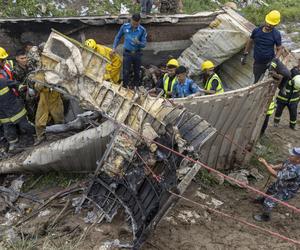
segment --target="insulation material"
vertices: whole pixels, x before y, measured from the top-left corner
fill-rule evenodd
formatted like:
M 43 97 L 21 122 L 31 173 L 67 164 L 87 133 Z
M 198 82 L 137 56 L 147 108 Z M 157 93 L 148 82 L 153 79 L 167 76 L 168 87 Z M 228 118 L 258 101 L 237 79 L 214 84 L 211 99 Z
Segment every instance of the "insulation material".
M 215 20 L 211 23 L 209 27 L 199 30 L 191 39 L 193 44 L 183 52 L 179 59 L 180 63 L 188 67 L 192 76 L 200 73 L 202 62 L 206 60 L 212 60 L 217 66 L 229 59 L 243 49 L 251 32 L 244 24 L 245 22 L 249 27 L 253 27 L 246 19 L 240 20 L 242 18 L 234 12 L 227 13 L 218 15 Z

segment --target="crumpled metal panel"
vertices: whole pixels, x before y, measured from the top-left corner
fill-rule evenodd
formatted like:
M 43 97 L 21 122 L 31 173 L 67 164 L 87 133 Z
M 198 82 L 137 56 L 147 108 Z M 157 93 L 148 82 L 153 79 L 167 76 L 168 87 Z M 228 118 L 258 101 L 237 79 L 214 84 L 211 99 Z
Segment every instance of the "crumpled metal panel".
M 66 138 L 39 146 L 23 152 L 7 159 L 0 161 L 0 173 L 2 174 L 18 172 L 48 172 L 52 171 L 65 172 L 90 173 L 94 171 L 96 167 L 95 162 L 103 156 L 106 150 L 106 145 L 109 143 L 111 134 L 114 130 L 114 125 L 111 121 L 106 121 L 99 126 L 99 127 L 83 131 Z
M 42 68 L 36 71 L 33 79 L 39 84 L 44 84 L 56 90 L 78 98 L 82 107 L 98 111 L 115 125 L 115 132 L 104 154 L 98 162 L 94 177 L 91 181 L 87 194 L 88 199 L 83 204 L 92 200 L 94 206 L 102 212 L 107 220 L 111 221 L 119 208 L 123 207 L 129 217 L 132 228 L 133 238 L 131 242 L 134 249 L 139 249 L 153 225 L 161 219 L 160 207 L 172 198 L 167 190 L 176 188 L 178 183 L 176 171 L 180 164 L 182 158 L 155 143 L 159 143 L 175 150 L 195 155 L 199 154 L 202 147 L 215 134 L 215 129 L 198 115 L 193 114 L 189 110 L 175 106 L 161 97 L 152 97 L 146 93 L 139 91 L 135 92 L 112 83 L 103 80 L 106 60 L 83 46 L 79 43 L 57 32 L 53 31 L 46 44 L 42 57 Z M 167 208 L 176 202 L 171 200 Z M 198 172 L 193 171 L 192 177 Z M 189 184 L 191 179 L 185 185 Z M 163 210 L 163 214 L 167 211 Z
M 182 65 L 186 65 L 189 69 L 190 74 L 195 75 L 201 73 L 201 65 L 204 60 L 211 60 L 215 63 L 216 67 L 231 58 L 243 49 L 250 35 L 250 31 L 242 24 L 247 23 L 251 24 L 236 13 L 229 10 L 229 12 L 218 15 L 214 21 L 210 25 L 210 26 L 199 30 L 191 39 L 193 44 L 183 52 L 179 59 Z M 244 22 L 240 22 L 242 18 Z

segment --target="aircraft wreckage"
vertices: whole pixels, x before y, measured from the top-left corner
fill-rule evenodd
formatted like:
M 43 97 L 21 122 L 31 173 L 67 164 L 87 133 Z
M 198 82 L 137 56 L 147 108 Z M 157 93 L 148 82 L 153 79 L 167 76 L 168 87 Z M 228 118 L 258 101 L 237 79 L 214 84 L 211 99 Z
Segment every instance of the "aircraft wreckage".
M 145 52 L 146 63 L 157 63 L 173 52 L 179 59 L 181 63 L 189 67 L 191 75 L 197 75 L 200 63 L 207 58 L 219 64 L 218 71 L 226 84 L 227 93 L 211 96 L 195 96 L 173 100 L 166 100 L 160 95 L 153 97 L 144 90 L 133 91 L 103 80 L 105 66 L 108 62 L 73 38 L 85 40 L 85 36 L 92 37 L 104 44 L 110 44 L 117 29 L 116 25 L 127 21 L 124 17 L 63 18 L 24 20 L 10 20 L 19 27 L 22 35 L 26 27 L 54 26 L 61 31 L 71 34 L 73 39 L 53 30 L 46 43 L 41 57 L 42 67 L 35 72 L 32 79 L 61 92 L 80 104 L 81 108 L 88 111 L 73 118 L 67 127 L 81 129 L 90 123 L 95 126 L 70 136 L 33 148 L 0 162 L 0 173 L 46 171 L 87 172 L 95 172 L 81 205 L 91 202 L 109 222 L 113 219 L 119 208 L 123 207 L 129 217 L 133 235 L 132 248 L 139 249 L 147 234 L 177 200 L 167 190 L 183 193 L 201 167 L 191 164 L 166 147 L 190 156 L 213 167 L 222 169 L 245 163 L 249 157 L 243 149 L 251 151 L 259 135 L 265 112 L 276 90 L 276 83 L 272 78 L 266 77 L 253 86 L 251 63 L 244 67 L 239 66 L 240 52 L 245 44 L 253 25 L 229 8 L 213 13 L 206 12 L 193 15 L 156 16 L 145 19 L 145 26 L 149 28 L 149 44 Z M 0 19 L 2 32 L 8 32 L 12 23 Z M 64 131 L 65 127 L 48 127 L 47 132 Z M 283 59 L 288 64 L 292 58 L 287 53 Z M 45 35 L 47 29 L 35 29 Z M 166 27 L 177 32 L 163 32 Z M 95 116 L 98 121 L 93 123 Z

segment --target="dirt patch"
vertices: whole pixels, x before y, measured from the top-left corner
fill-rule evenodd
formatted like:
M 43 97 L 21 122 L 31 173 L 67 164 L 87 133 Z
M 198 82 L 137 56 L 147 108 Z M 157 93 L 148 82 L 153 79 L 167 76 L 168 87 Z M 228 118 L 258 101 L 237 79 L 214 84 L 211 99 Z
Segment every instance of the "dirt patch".
M 194 204 L 181 200 L 163 219 L 149 237 L 142 248 L 144 250 L 153 250 L 158 249 L 162 250 L 173 249 L 187 250 L 212 249 L 297 249 L 295 246 L 238 223 L 230 219 L 223 218 Z M 124 242 L 130 240 L 132 236 L 125 212 L 120 211 L 111 223 L 105 222 L 98 224 L 87 224 L 84 220 L 88 212 L 85 208 L 77 214 L 72 206 L 72 195 L 51 203 L 51 206 L 45 207 L 34 217 L 17 229 L 19 240 L 12 243 L 3 245 L 2 249 L 88 249 L 96 250 L 109 249 L 117 249 L 103 243 L 117 240 Z M 300 230 L 298 221 L 300 216 L 281 206 L 274 209 L 271 222 L 266 223 L 258 223 L 253 220 L 253 215 L 261 212 L 261 207 L 251 202 L 257 196 L 246 190 L 231 186 L 226 182 L 221 186 L 212 181 L 205 182 L 196 180 L 189 188 L 184 195 L 192 200 L 220 210 L 291 238 L 300 240 L 299 236 Z M 300 132 L 289 129 L 287 112 L 285 112 L 279 128 L 274 128 L 271 120 L 266 134 L 260 141 L 257 147 L 257 153 L 267 158 L 273 163 L 278 163 L 286 158 L 289 146 L 299 146 Z M 274 179 L 267 181 L 269 176 L 256 159 L 252 159 L 250 166 L 243 166 L 249 168 L 256 167 L 260 174 L 264 174 L 264 179 L 257 181 L 252 180 L 251 185 L 263 190 Z M 30 191 L 45 200 L 63 189 L 63 187 L 53 187 L 45 189 L 38 188 L 38 192 Z M 31 203 L 27 200 L 21 199 L 17 202 L 28 204 L 23 212 L 28 215 L 37 208 L 37 204 Z M 297 197 L 289 202 L 300 208 L 300 199 Z M 1 223 L 5 223 L 4 214 L 0 219 Z
M 253 249 L 297 249 L 296 246 L 252 229 L 229 219 L 210 213 L 195 205 L 185 201 L 181 201 L 162 221 L 146 243 L 143 250 L 166 249 Z M 189 198 L 200 203 L 205 204 L 205 200 L 195 196 L 200 187 L 202 192 L 223 202 L 219 209 L 237 217 L 245 219 L 250 222 L 287 236 L 294 239 L 300 240 L 299 235 L 300 231 L 299 224 L 299 220 L 300 216 L 281 206 L 274 209 L 271 222 L 265 223 L 256 223 L 253 219 L 253 215 L 261 211 L 261 207 L 251 202 L 255 198 L 255 194 L 239 188 L 235 188 L 225 183 L 224 185 L 206 188 L 202 186 L 198 183 L 194 183 L 184 195 Z M 285 110 L 279 128 L 274 128 L 272 118 L 265 136 L 261 139 L 258 147 L 258 151 L 263 148 L 266 157 L 273 163 L 279 163 L 288 156 L 288 148 L 292 146 L 300 146 L 300 132 L 289 129 L 289 119 L 287 110 Z M 252 161 L 254 165 L 265 177 L 262 181 L 250 184 L 263 191 L 267 183 L 268 175 L 263 168 L 256 161 Z M 180 213 L 187 210 L 201 215 L 195 222 L 181 220 Z M 296 207 L 300 207 L 300 199 L 299 196 L 288 202 Z M 271 178 L 269 184 L 275 179 Z

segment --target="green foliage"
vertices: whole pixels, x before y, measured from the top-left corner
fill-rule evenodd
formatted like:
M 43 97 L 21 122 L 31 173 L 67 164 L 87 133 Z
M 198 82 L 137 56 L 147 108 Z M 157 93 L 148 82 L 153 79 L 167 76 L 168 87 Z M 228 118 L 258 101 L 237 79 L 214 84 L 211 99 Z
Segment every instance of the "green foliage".
M 114 4 L 110 4 L 112 3 L 108 0 L 101 0 L 103 1 L 95 0 L 89 0 L 88 3 L 89 10 L 88 14 L 91 15 L 99 15 L 112 14 L 116 14 L 120 13 L 121 8 L 121 4 L 122 4 L 128 8 L 130 13 L 139 12 L 139 5 L 135 5 L 130 1 L 118 0 L 114 0 Z
M 17 0 L 15 4 L 13 0 L 8 0 L 6 1 L 0 1 L 0 6 L 1 10 L 0 13 L 2 17 L 17 17 L 24 16 L 35 17 L 39 15 L 42 16 L 75 16 L 79 15 L 80 10 L 75 8 L 57 9 L 52 1 L 32 0 Z M 256 7 L 253 5 L 243 9 L 242 12 L 249 20 L 258 25 L 262 23 L 267 12 L 273 9 L 281 11 L 283 17 L 283 21 L 293 21 L 299 19 L 300 5 L 298 0 L 265 0 L 271 6 L 267 7 L 261 7 L 263 6 Z M 121 8 L 121 4 L 125 5 L 129 9 L 130 13 L 136 12 L 140 10 L 139 5 L 134 5 L 131 0 L 114 0 L 114 5 L 108 0 L 87 0 L 82 2 L 89 7 L 88 15 L 118 14 Z M 210 11 L 218 9 L 220 6 L 215 1 L 201 0 L 184 0 L 184 12 L 189 13 L 193 13 L 203 11 Z M 228 0 L 219 0 L 220 4 L 224 4 Z
M 206 169 L 201 168 L 199 172 L 197 173 L 196 178 L 197 181 L 206 186 L 215 186 L 218 182 L 218 180 Z
M 2 17 L 18 17 L 25 16 L 29 17 L 46 16 L 76 16 L 80 15 L 80 9 L 70 8 L 62 9 L 58 9 L 52 1 L 28 0 L 19 0 L 15 3 L 11 0 L 6 0 L 8 2 L 0 1 L 0 6 L 1 10 L 0 13 Z M 131 13 L 139 11 L 139 5 L 134 5 L 131 0 L 114 0 L 114 5 L 108 0 L 87 0 L 87 8 L 89 6 L 88 15 L 95 15 L 116 14 L 120 13 L 121 7 L 121 3 L 128 8 Z
M 84 179 L 88 175 L 84 174 L 76 174 L 64 173 L 50 172 L 50 173 L 43 175 L 34 175 L 28 176 L 28 177 L 23 186 L 22 191 L 24 192 L 28 192 L 31 188 L 36 189 L 40 189 L 54 187 L 62 187 L 64 188 L 79 181 L 80 180 Z
M 260 166 L 261 164 L 258 160 L 259 157 L 261 157 L 265 159 L 270 163 L 273 164 L 277 164 L 282 161 L 282 154 L 278 153 L 280 150 L 278 146 L 269 138 L 264 136 L 260 139 L 258 144 L 256 146 L 255 151 L 255 155 L 253 155 L 250 161 L 250 165 L 255 166 Z
M 184 0 L 184 12 L 189 13 L 193 13 L 203 11 L 214 10 L 218 8 L 218 5 L 214 2 L 209 1 L 205 0 Z
M 275 9 L 281 12 L 282 17 L 282 21 L 295 21 L 299 20 L 300 7 L 299 0 L 270 0 L 265 2 L 269 3 L 269 7 L 263 6 L 264 7 L 261 6 L 257 7 L 253 5 L 247 7 L 242 10 L 242 12 L 245 16 L 248 19 L 252 22 L 257 25 L 262 24 L 264 21 L 265 15 L 270 11 Z

